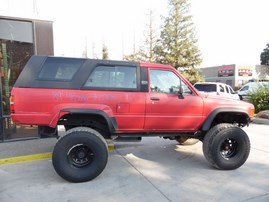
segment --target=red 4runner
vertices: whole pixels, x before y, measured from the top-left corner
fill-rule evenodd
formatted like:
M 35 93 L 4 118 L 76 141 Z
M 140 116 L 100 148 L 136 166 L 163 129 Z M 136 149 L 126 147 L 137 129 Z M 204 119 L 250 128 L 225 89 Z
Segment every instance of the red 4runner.
M 254 106 L 248 103 L 225 98 L 215 98 L 202 95 L 173 67 L 166 65 L 138 62 L 117 61 L 39 56 L 33 56 L 26 65 L 16 82 L 12 91 L 12 118 L 15 123 L 22 124 L 39 125 L 40 136 L 57 136 L 57 125 L 64 125 L 67 134 L 60 138 L 54 148 L 52 160 L 56 172 L 65 179 L 72 182 L 81 182 L 90 180 L 98 176 L 106 166 L 108 157 L 108 151 L 105 139 L 115 139 L 128 140 L 151 136 L 157 136 L 177 141 L 181 144 L 193 144 L 199 140 L 203 142 L 203 153 L 210 164 L 219 169 L 227 170 L 239 168 L 247 160 L 250 150 L 250 142 L 248 136 L 241 128 L 248 125 L 254 114 Z

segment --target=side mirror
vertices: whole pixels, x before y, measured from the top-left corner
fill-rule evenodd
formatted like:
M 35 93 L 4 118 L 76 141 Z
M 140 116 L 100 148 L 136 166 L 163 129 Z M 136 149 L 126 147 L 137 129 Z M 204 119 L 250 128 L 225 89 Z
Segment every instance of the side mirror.
M 180 86 L 178 92 L 178 98 L 180 99 L 184 99 L 184 95 L 183 97 L 184 90 L 182 86 Z

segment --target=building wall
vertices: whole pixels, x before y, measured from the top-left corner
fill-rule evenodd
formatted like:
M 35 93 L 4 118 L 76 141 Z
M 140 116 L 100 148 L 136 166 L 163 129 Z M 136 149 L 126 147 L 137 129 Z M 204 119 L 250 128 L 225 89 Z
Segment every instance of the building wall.
M 239 88 L 249 81 L 261 81 L 268 80 L 269 82 L 269 66 L 262 65 L 250 66 L 245 66 L 233 64 L 228 65 L 217 66 L 201 68 L 200 69 L 205 79 L 205 81 L 210 82 L 219 82 L 228 84 L 234 88 Z
M 235 77 L 236 65 L 232 64 L 228 65 L 217 66 L 202 68 L 200 69 L 205 79 L 205 81 L 210 82 L 219 82 L 227 84 L 233 87 L 236 85 L 235 81 Z
M 34 21 L 33 22 L 35 33 L 35 41 L 36 49 L 35 51 L 37 55 L 54 55 L 53 36 L 53 26 L 52 22 L 48 21 L 36 21 L 38 20 Z

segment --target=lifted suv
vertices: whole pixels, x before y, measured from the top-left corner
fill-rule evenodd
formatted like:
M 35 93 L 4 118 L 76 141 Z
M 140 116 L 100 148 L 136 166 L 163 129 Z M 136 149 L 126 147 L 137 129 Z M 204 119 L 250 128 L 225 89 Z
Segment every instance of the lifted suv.
M 72 182 L 81 182 L 90 180 L 98 176 L 106 166 L 108 157 L 108 151 L 105 139 L 141 139 L 142 137 L 155 136 L 176 140 L 181 144 L 192 144 L 199 140 L 203 142 L 203 152 L 207 160 L 216 168 L 227 170 L 239 168 L 247 160 L 250 150 L 250 144 L 248 136 L 240 127 L 248 125 L 254 114 L 254 108 L 252 104 L 240 101 L 202 96 L 177 70 L 171 66 L 151 63 L 85 59 L 38 56 L 33 56 L 26 65 L 14 86 L 12 92 L 12 115 L 13 121 L 19 124 L 39 125 L 41 136 L 57 136 L 57 125 L 65 125 L 66 135 L 60 138 L 54 148 L 52 160 L 56 172 L 65 179 Z

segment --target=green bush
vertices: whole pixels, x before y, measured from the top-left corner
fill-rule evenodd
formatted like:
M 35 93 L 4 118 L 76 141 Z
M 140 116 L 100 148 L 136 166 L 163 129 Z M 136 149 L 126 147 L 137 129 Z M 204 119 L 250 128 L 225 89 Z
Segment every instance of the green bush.
M 254 104 L 256 113 L 257 113 L 264 110 L 268 110 L 269 108 L 269 87 L 265 87 L 261 86 L 262 87 L 258 87 L 260 88 L 256 90 L 251 93 L 250 98 L 250 102 Z

